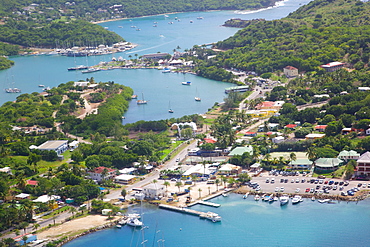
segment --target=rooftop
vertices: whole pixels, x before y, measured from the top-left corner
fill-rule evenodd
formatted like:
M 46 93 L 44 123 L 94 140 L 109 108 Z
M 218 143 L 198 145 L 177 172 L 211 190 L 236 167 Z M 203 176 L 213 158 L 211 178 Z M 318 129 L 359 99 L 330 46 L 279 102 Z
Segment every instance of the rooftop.
M 38 149 L 56 149 L 61 146 L 69 142 L 67 141 L 69 140 L 54 140 L 52 141 L 48 141 L 44 143 L 39 146 L 38 145 Z

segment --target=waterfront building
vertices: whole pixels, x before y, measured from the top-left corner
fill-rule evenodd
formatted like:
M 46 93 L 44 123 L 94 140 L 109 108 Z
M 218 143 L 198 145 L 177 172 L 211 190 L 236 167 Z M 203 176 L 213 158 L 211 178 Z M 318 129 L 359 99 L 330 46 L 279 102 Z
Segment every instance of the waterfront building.
M 240 166 L 235 165 L 228 163 L 221 166 L 218 171 L 218 175 L 228 175 L 237 174 L 241 173 L 242 169 Z
M 357 176 L 368 177 L 370 173 L 370 152 L 368 151 L 361 155 L 357 161 L 356 174 Z
M 144 186 L 143 189 L 142 193 L 145 195 L 145 198 L 154 199 L 160 197 L 165 196 L 165 186 L 161 184 L 159 184 L 151 183 L 151 184 Z

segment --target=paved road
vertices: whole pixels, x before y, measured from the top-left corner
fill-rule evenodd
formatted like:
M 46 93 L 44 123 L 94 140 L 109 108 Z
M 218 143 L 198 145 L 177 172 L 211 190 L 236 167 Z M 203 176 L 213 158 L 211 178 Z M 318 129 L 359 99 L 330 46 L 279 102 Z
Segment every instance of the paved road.
M 142 187 L 152 182 L 154 179 L 157 180 L 159 179 L 160 171 L 173 168 L 175 166 L 177 166 L 178 162 L 176 162 L 177 159 L 182 160 L 187 156 L 188 149 L 193 149 L 196 147 L 197 143 L 196 141 L 192 141 L 189 145 L 187 145 L 176 155 L 155 170 L 151 173 L 146 175 L 144 179 L 126 187 L 127 195 L 129 195 L 132 188 L 138 187 Z M 120 197 L 121 197 L 121 190 L 117 190 L 115 191 L 111 191 L 110 194 L 106 195 L 105 199 L 116 199 Z

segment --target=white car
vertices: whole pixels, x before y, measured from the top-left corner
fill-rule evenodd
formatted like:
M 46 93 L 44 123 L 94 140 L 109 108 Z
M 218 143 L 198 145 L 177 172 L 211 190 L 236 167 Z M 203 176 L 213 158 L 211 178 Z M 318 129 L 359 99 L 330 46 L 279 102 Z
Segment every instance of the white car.
M 300 191 L 300 188 L 298 188 L 294 191 L 297 193 L 301 192 Z
M 279 187 L 276 187 L 275 190 L 275 192 L 279 192 Z
M 284 192 L 285 188 L 284 190 L 284 187 L 281 187 L 280 190 L 280 192 Z

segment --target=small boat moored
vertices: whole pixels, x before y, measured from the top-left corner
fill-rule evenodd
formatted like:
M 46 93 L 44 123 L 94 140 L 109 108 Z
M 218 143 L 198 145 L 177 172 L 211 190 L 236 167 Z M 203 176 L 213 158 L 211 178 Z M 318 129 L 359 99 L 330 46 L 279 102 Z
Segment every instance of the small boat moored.
M 297 195 L 295 195 L 292 200 L 292 204 L 297 204 L 303 201 L 301 196 Z
M 289 201 L 289 196 L 287 194 L 283 194 L 280 198 L 280 206 L 282 206 L 286 205 Z
M 191 82 L 189 81 L 184 82 L 186 81 L 182 82 L 182 85 L 191 85 Z

